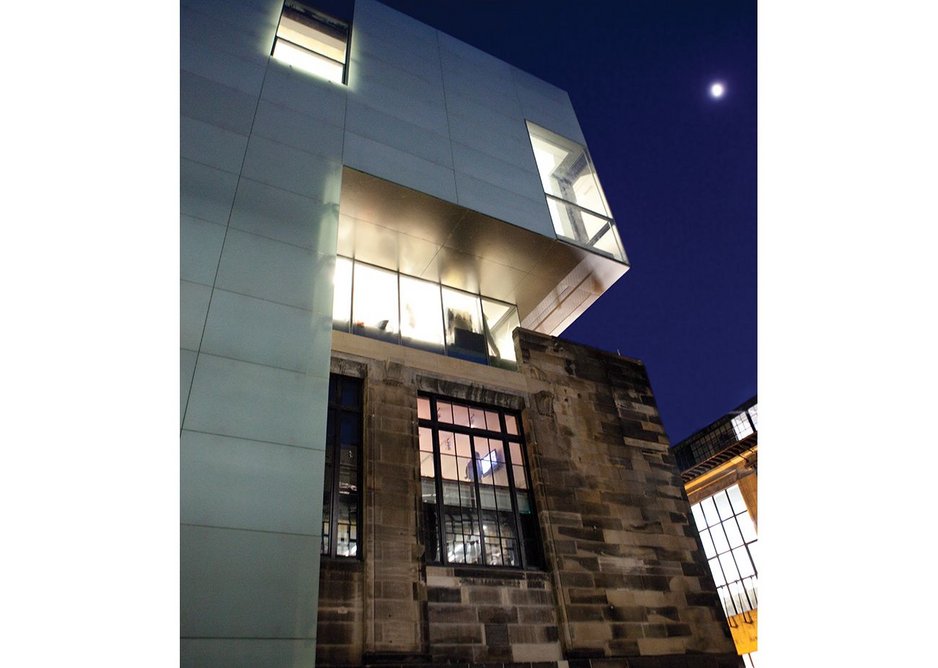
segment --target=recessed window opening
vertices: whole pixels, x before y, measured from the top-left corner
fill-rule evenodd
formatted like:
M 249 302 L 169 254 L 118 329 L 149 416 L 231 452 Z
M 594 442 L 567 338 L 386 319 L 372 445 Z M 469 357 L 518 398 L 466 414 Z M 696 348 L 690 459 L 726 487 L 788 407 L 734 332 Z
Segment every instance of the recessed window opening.
M 344 83 L 348 52 L 349 27 L 347 23 L 327 15 L 303 4 L 289 0 L 284 5 L 272 52 L 273 57 L 299 69 L 337 83 Z
M 360 498 L 362 427 L 362 381 L 357 378 L 331 374 L 329 388 L 323 495 L 323 505 L 321 555 L 331 557 L 359 557 Z
M 447 398 L 421 395 L 418 399 L 419 446 L 425 552 L 428 563 L 533 568 L 543 567 L 543 563 L 519 418 L 515 413 L 497 408 L 453 401 Z
M 511 304 L 342 257 L 337 257 L 334 276 L 333 323 L 334 329 L 476 362 L 514 369 L 517 363 L 512 333 L 520 324 L 517 307 Z
M 527 125 L 536 163 L 542 182 L 555 231 L 559 237 L 594 251 L 609 255 L 619 260 L 626 259 L 606 200 L 591 160 L 585 147 L 528 121 Z

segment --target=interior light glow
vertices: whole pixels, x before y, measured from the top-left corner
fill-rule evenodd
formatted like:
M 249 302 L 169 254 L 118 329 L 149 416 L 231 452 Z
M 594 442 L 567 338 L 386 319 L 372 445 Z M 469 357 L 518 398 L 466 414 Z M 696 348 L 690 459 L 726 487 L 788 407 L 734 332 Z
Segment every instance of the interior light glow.
M 299 69 L 337 83 L 342 83 L 343 65 L 330 59 L 297 46 L 279 38 L 274 47 L 273 57 Z

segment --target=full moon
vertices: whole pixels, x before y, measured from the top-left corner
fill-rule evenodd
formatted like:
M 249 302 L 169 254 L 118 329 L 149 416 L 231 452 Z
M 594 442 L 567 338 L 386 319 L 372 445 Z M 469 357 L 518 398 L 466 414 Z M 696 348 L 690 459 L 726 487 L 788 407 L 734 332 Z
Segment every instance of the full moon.
M 725 86 L 720 82 L 714 82 L 710 87 L 710 93 L 711 97 L 718 99 L 724 95 L 725 91 Z

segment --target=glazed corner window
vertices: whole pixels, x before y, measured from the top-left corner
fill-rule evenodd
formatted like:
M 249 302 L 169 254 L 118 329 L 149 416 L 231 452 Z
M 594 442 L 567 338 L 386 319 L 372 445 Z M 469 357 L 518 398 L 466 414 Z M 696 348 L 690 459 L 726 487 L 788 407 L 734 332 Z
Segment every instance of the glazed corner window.
M 523 568 L 537 568 L 543 565 L 523 439 L 518 414 L 501 409 L 458 402 L 439 397 L 420 395 L 418 399 L 419 451 L 425 552 L 428 563 L 457 564 Z
M 737 484 L 727 488 L 691 507 L 705 553 L 727 618 L 758 608 L 757 533 Z
M 587 150 L 583 146 L 528 121 L 528 129 L 537 167 L 542 182 L 555 231 L 559 237 L 594 251 L 609 255 L 618 260 L 625 261 L 625 255 L 606 200 Z
M 323 507 L 321 555 L 332 557 L 359 557 L 359 547 L 360 481 L 361 477 L 360 458 L 362 439 L 362 384 L 360 379 L 332 374 L 330 378 L 327 420 L 327 439 L 325 453 L 325 469 L 323 493 Z
M 337 83 L 344 83 L 347 62 L 349 26 L 346 22 L 336 19 L 300 3 L 287 0 L 284 5 L 273 48 L 273 57 L 299 69 Z

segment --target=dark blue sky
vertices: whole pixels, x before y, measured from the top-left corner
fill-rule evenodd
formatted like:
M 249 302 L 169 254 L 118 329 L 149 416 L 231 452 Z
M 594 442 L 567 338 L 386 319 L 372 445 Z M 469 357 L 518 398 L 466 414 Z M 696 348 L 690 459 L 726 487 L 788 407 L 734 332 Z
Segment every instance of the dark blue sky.
M 673 444 L 756 394 L 756 1 L 632 0 L 576 3 L 547 0 L 382 0 L 387 4 L 568 91 L 632 264 L 632 269 L 562 336 L 645 361 L 665 425 Z M 707 97 L 708 84 L 717 77 L 727 83 L 728 93 L 718 102 Z

